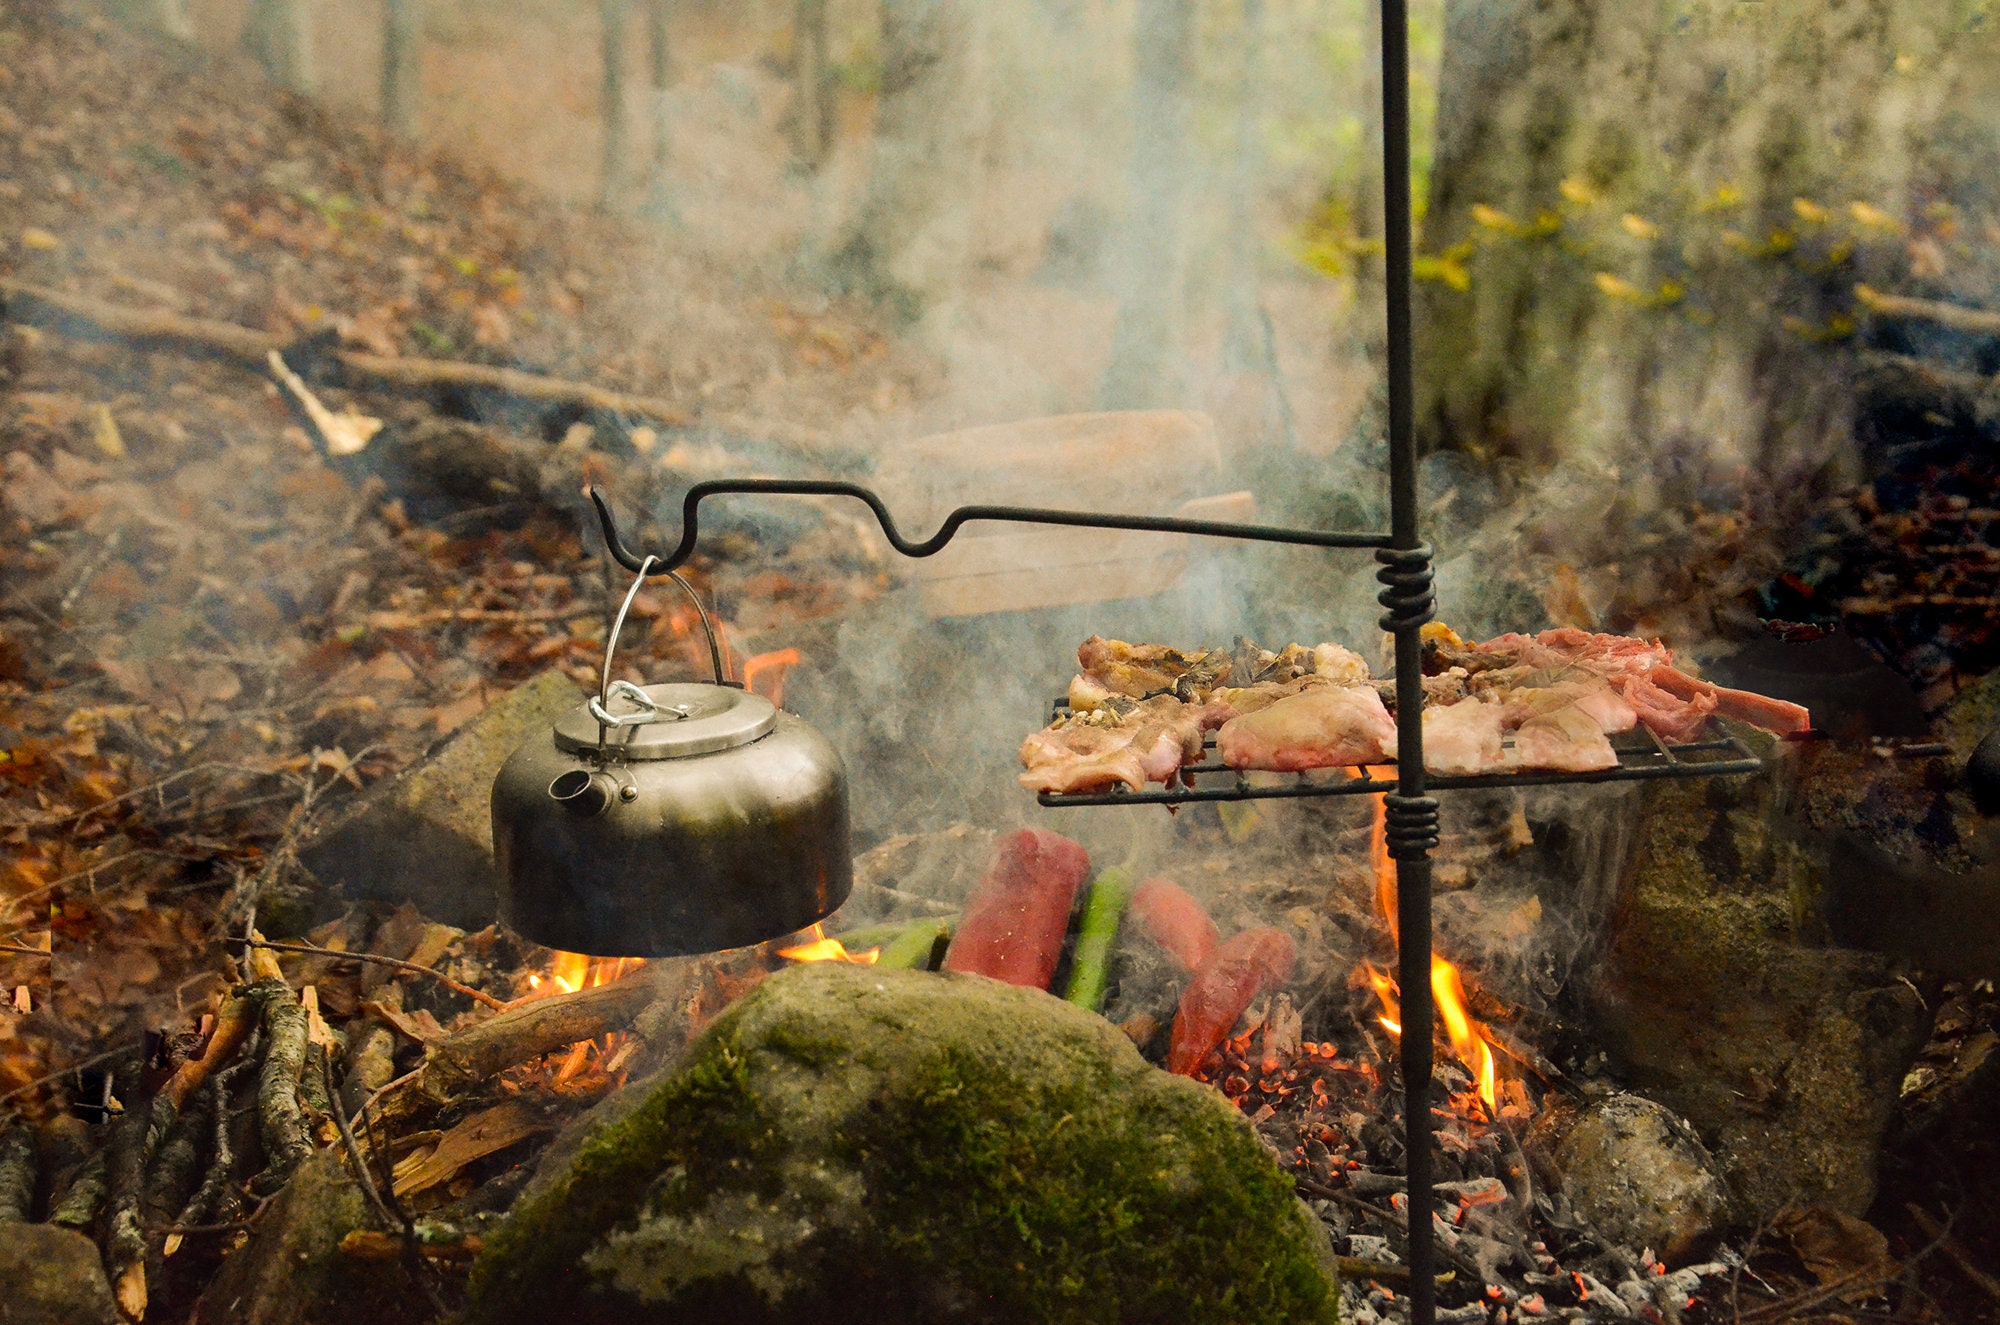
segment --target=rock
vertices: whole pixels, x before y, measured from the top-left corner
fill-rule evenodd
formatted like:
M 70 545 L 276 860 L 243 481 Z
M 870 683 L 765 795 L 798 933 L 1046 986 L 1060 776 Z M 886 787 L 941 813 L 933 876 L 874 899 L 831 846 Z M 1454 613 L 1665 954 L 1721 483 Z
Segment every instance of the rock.
M 1573 1211 L 1598 1233 L 1631 1253 L 1650 1247 L 1668 1265 L 1683 1263 L 1701 1254 L 1728 1222 L 1729 1197 L 1712 1157 L 1686 1122 L 1652 1100 L 1620 1092 L 1571 1112 L 1554 1126 L 1558 1134 L 1548 1150 Z
M 1613 915 L 1603 958 L 1586 983 L 1584 999 L 1601 1038 L 1625 1078 L 1688 1120 L 1714 1152 L 1741 1216 L 1762 1221 L 1791 1204 L 1819 1204 L 1850 1213 L 1866 1211 L 1875 1190 L 1877 1150 L 1896 1103 L 1900 1083 L 1929 1026 L 1924 1000 L 1889 957 L 1826 945 L 1817 918 L 1829 839 L 1780 818 L 1799 772 L 1789 748 L 1764 738 L 1760 747 L 1772 766 L 1753 778 L 1665 782 L 1651 788 Z
M 366 1200 L 339 1151 L 318 1151 L 302 1163 L 271 1209 L 259 1218 L 251 1241 L 225 1261 L 196 1304 L 190 1325 L 319 1325 L 340 1321 L 367 1321 L 374 1325 L 412 1325 L 430 1315 L 400 1264 L 348 1259 L 337 1248 L 351 1231 L 371 1227 Z
M 120 1325 L 121 1320 L 95 1243 L 85 1235 L 53 1225 L 11 1222 L 0 1223 L 0 1292 L 0 1325 Z
M 470 930 L 492 923 L 498 906 L 489 803 L 492 779 L 514 748 L 583 700 L 569 677 L 553 669 L 510 691 L 413 767 L 360 795 L 302 846 L 299 859 L 322 883 L 355 898 L 414 903 L 426 916 Z
M 811 963 L 776 973 L 707 1028 L 678 1070 L 640 1086 L 583 1141 L 546 1164 L 474 1269 L 468 1322 L 814 1321 L 1335 1320 L 1338 1294 L 1323 1233 L 1242 1118 L 1213 1090 L 1151 1068 L 1108 1022 L 1053 997 L 981 978 Z

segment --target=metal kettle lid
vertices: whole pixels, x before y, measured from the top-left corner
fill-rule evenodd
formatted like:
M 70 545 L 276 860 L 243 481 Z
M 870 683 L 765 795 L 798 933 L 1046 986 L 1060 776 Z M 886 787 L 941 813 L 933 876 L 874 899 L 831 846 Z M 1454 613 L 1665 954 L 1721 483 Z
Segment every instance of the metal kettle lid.
M 717 752 L 749 744 L 773 730 L 777 709 L 767 699 L 742 689 L 706 683 L 670 683 L 642 687 L 616 682 L 611 688 L 608 711 L 620 724 L 606 727 L 585 703 L 565 714 L 554 726 L 555 745 L 566 753 L 594 755 L 600 749 L 628 760 L 681 758 Z

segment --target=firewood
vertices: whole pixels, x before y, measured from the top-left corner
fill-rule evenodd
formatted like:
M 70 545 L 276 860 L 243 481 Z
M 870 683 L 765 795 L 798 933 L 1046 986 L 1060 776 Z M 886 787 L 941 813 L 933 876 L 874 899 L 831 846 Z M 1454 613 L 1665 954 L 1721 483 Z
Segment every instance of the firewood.
M 627 1027 L 644 1009 L 659 999 L 675 997 L 690 977 L 691 964 L 657 960 L 641 971 L 601 986 L 537 999 L 514 1007 L 428 1047 L 422 1067 L 388 1084 L 376 1099 L 384 1117 L 393 1120 L 448 1103 L 469 1088 L 531 1058 Z
M 250 992 L 263 1006 L 263 1028 L 267 1045 L 258 1091 L 258 1109 L 261 1135 L 267 1166 L 259 1184 L 267 1189 L 280 1185 L 312 1148 L 298 1093 L 307 1050 L 309 1016 L 283 980 L 265 980 L 252 985 Z
M 0 1133 L 0 1222 L 27 1222 L 31 1217 L 38 1176 L 35 1137 L 26 1125 L 18 1123 Z
M 106 1197 L 108 1185 L 108 1156 L 101 1149 L 86 1160 L 51 1213 L 50 1223 L 74 1230 L 87 1230 L 95 1224 Z
M 185 1229 L 203 1225 L 220 1207 L 223 1196 L 234 1185 L 237 1156 L 231 1140 L 232 1120 L 231 1100 L 238 1080 L 255 1066 L 256 1030 L 253 1026 L 248 1046 L 242 1057 L 215 1075 L 210 1099 L 212 1110 L 209 1119 L 211 1138 L 209 1166 L 202 1183 L 188 1199 L 174 1222 L 177 1228 Z M 179 1245 L 180 1233 L 169 1235 L 163 1255 L 172 1255 Z
M 181 1064 L 155 1098 L 168 1102 L 178 1112 L 216 1068 L 227 1063 L 257 1023 L 260 1008 L 254 999 L 239 994 L 224 1004 L 203 1053 Z
M 136 1064 L 118 1076 L 126 1112 L 115 1122 L 107 1149 L 107 1196 L 102 1238 L 105 1263 L 119 1308 L 130 1321 L 142 1320 L 149 1300 L 145 1263 L 147 1246 L 141 1222 L 141 1204 L 152 1111 L 141 1097 L 141 1067 Z

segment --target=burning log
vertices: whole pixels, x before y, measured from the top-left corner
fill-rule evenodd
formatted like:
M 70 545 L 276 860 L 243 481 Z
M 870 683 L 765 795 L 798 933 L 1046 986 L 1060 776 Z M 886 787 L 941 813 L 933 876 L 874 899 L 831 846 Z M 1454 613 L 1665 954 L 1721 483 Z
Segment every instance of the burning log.
M 1097 1012 L 1102 1006 L 1107 980 L 1109 954 L 1132 893 L 1131 876 L 1123 869 L 1114 868 L 1101 872 L 1090 888 L 1074 953 L 1069 985 L 1065 995 L 1067 1001 Z
M 968 904 L 965 917 L 944 962 L 944 970 L 985 975 L 1012 984 L 1045 990 L 1053 976 L 1077 890 L 1089 875 L 1089 857 L 1082 847 L 1069 839 L 1044 830 L 1027 829 L 1000 839 L 986 876 Z
M 1168 1071 L 1183 1075 L 1193 1075 L 1207 1055 L 1221 1043 L 1258 993 L 1282 983 L 1290 976 L 1296 955 L 1292 939 L 1281 931 L 1260 927 L 1243 931 L 1222 944 L 1195 975 L 1182 996 L 1173 1029 L 1167 1062 Z
M 531 1058 L 628 1027 L 651 1003 L 675 997 L 692 975 L 690 966 L 679 962 L 658 961 L 641 971 L 599 986 L 548 996 L 519 1005 L 428 1046 L 422 1066 L 385 1086 L 376 1098 L 383 1115 L 390 1120 L 449 1103 L 469 1088 Z

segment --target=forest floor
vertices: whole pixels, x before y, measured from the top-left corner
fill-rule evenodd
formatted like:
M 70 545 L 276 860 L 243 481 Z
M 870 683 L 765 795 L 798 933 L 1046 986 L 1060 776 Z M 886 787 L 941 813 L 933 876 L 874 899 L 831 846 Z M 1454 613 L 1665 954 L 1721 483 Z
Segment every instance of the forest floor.
M 6 329 L 0 439 L 6 474 L 0 525 L 0 944 L 55 948 L 53 959 L 0 952 L 0 976 L 33 1012 L 0 1018 L 0 1108 L 44 1112 L 65 1066 L 124 1047 L 200 1005 L 223 977 L 221 904 L 337 799 L 399 770 L 517 683 L 553 665 L 594 680 L 612 596 L 601 562 L 580 548 L 575 498 L 503 509 L 434 500 L 418 516 L 366 465 L 329 464 L 266 373 L 175 349 L 82 338 L 16 324 Z M 745 280 L 612 222 L 557 207 L 493 176 L 413 153 L 339 124 L 210 57 L 159 47 L 103 21 L 34 4 L 0 18 L 0 277 L 134 308 L 170 312 L 378 354 L 489 361 L 671 400 L 686 426 L 511 407 L 503 401 L 320 387 L 326 403 L 387 420 L 380 446 L 444 419 L 516 450 L 581 451 L 575 466 L 616 490 L 681 466 L 839 459 L 829 442 L 844 421 L 894 408 L 926 389 L 928 370 L 859 311 Z M 865 558 L 812 546 L 784 555 L 737 538 L 693 574 L 733 628 L 767 629 L 869 596 L 883 580 Z M 622 655 L 632 676 L 697 666 L 687 623 L 673 598 L 652 590 L 638 599 Z

